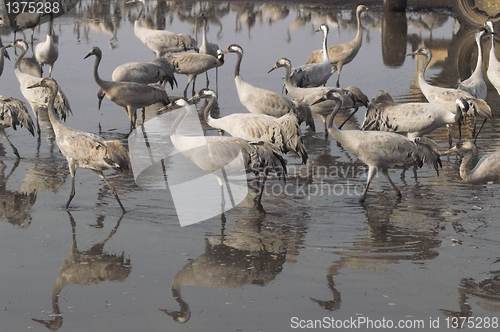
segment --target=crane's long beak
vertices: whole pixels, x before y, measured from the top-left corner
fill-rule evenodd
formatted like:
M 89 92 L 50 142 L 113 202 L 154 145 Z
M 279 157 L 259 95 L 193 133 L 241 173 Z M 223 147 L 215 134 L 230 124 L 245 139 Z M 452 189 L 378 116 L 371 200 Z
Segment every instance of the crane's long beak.
M 326 95 L 322 97 L 311 104 L 312 107 L 314 105 L 320 103 L 327 100 L 327 99 Z
M 413 56 L 417 55 L 417 51 L 414 51 L 414 52 L 406 54 L 405 56 Z
M 90 52 L 83 58 L 85 59 L 94 54 L 91 52 Z
M 457 152 L 457 147 L 455 146 L 451 148 L 443 153 L 443 155 L 447 155 L 454 152 Z
M 42 87 L 41 82 L 37 82 L 39 83 L 36 83 L 27 87 L 29 89 L 35 88 L 38 87 Z
M 276 65 L 267 72 L 269 73 L 278 68 Z

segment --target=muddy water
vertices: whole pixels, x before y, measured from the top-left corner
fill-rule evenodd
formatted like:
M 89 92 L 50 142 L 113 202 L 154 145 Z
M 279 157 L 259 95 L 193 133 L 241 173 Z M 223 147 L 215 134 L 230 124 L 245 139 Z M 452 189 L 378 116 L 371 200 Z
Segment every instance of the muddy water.
M 321 322 L 323 327 L 354 321 L 363 331 L 382 324 L 444 329 L 455 324 L 460 317 L 471 317 L 475 326 L 494 327 L 500 317 L 498 195 L 498 185 L 465 185 L 459 177 L 457 156 L 445 156 L 439 178 L 430 168 L 419 169 L 417 182 L 409 171 L 403 179 L 399 171 L 390 173 L 403 195 L 399 200 L 384 178 L 375 178 L 365 204 L 358 204 L 358 196 L 367 175 L 365 166 L 331 139 L 324 140 L 321 119 L 316 119 L 317 134 L 302 128 L 311 162 L 301 167 L 299 158 L 287 156 L 290 175 L 285 186 L 274 180 L 268 181 L 263 201 L 267 214 L 259 215 L 253 207 L 253 189 L 244 201 L 227 213 L 181 229 L 170 191 L 137 186 L 132 173 L 107 174 L 128 212 L 124 215 L 105 184 L 91 171 L 77 170 L 76 194 L 68 213 L 64 208 L 71 187 L 66 163 L 45 126 L 40 144 L 23 129 L 7 131 L 23 158 L 17 160 L 6 142 L 1 142 L 1 188 L 0 259 L 1 263 L 0 318 L 5 331 L 36 330 L 86 331 L 90 329 L 133 331 L 285 331 Z M 249 83 L 280 92 L 284 72 L 267 73 L 279 58 L 288 57 L 294 66 L 304 63 L 310 51 L 321 47 L 321 36 L 313 31 L 324 21 L 330 26 L 329 44 L 351 41 L 357 32 L 352 6 L 326 7 L 233 2 L 188 4 L 147 2 L 145 25 L 195 35 L 194 18 L 202 8 L 216 14 L 209 24 L 208 39 L 224 48 L 235 42 L 243 47 L 242 75 Z M 424 42 L 435 55 L 426 77 L 433 85 L 452 86 L 459 78 L 465 79 L 475 65 L 476 53 L 473 28 L 462 25 L 446 10 L 412 12 L 395 16 L 382 14 L 382 8 L 376 6 L 362 18 L 363 45 L 356 59 L 342 70 L 341 86 L 356 85 L 370 98 L 385 89 L 399 102 L 424 100 L 416 83 L 417 59 L 403 56 Z M 104 50 L 99 74 L 108 79 L 116 66 L 129 61 L 150 61 L 155 55 L 133 35 L 133 21 L 138 11 L 119 2 L 82 1 L 72 13 L 56 19 L 54 26 L 60 54 L 52 73 L 70 99 L 74 114 L 67 119 L 68 126 L 96 133 L 101 129 L 103 137 L 123 139 L 129 130 L 125 112 L 106 98 L 98 111 L 96 95 L 98 88 L 92 77 L 94 58 L 82 59 L 94 45 Z M 245 111 L 237 97 L 232 74 L 237 57 L 229 53 L 219 71 L 218 90 L 221 115 Z M 1 94 L 22 98 L 13 70 L 15 54 L 10 48 L 11 61 L 7 61 L 0 83 Z M 478 140 L 480 156 L 498 149 L 498 120 L 486 124 Z M 490 84 L 487 100 L 497 117 L 500 98 Z M 444 151 L 448 146 L 445 129 L 431 135 Z M 168 93 L 172 96 L 181 95 L 188 79 L 177 74 L 178 87 Z M 187 196 L 183 199 L 197 211 L 204 201 Z M 356 128 L 362 121 L 364 108 L 346 126 Z M 35 44 L 45 38 L 46 24 L 35 31 Z M 2 37 L 4 44 L 13 40 L 13 34 L 3 28 Z M 147 108 L 146 120 L 154 119 L 156 108 Z M 197 87 L 205 86 L 205 77 L 199 77 Z M 215 73 L 210 73 L 211 87 L 215 88 Z M 305 176 L 314 169 L 314 178 Z M 335 85 L 335 75 L 328 84 Z

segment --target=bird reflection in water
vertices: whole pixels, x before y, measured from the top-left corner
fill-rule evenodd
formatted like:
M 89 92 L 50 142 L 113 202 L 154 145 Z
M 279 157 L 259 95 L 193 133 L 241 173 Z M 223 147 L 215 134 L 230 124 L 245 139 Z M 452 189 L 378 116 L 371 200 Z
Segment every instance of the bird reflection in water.
M 205 252 L 187 264 L 176 274 L 171 284 L 172 295 L 180 306 L 179 310 L 160 309 L 179 323 L 186 323 L 191 317 L 190 305 L 181 296 L 181 288 L 187 286 L 197 286 L 223 288 L 240 288 L 250 284 L 264 286 L 275 279 L 282 270 L 285 262 L 292 262 L 297 254 L 297 248 L 302 242 L 305 235 L 305 227 L 302 222 L 290 220 L 285 221 L 271 220 L 271 215 L 260 215 L 256 218 L 239 212 L 237 220 L 229 224 L 234 225 L 229 231 L 222 227 L 220 235 L 208 235 L 205 239 Z M 230 211 L 234 213 L 238 213 L 238 208 Z M 223 225 L 225 224 L 225 216 L 222 216 Z
M 36 190 L 24 191 L 22 187 L 17 191 L 12 191 L 7 189 L 7 182 L 10 177 L 15 171 L 20 163 L 20 159 L 16 159 L 11 169 L 7 175 L 4 174 L 7 167 L 4 162 L 0 160 L 0 206 L 3 206 L 0 210 L 0 220 L 6 220 L 13 225 L 21 227 L 27 227 L 31 222 L 31 217 L 30 210 L 36 200 Z
M 116 232 L 122 219 L 123 213 L 119 218 L 115 226 L 106 238 L 93 246 L 88 250 L 82 251 L 78 250 L 76 238 L 76 223 L 71 213 L 67 211 L 70 221 L 72 229 L 72 244 L 69 257 L 62 264 L 57 277 L 52 293 L 52 302 L 53 312 L 48 316 L 53 317 L 51 320 L 31 319 L 34 321 L 44 325 L 51 330 L 57 330 L 63 325 L 63 316 L 59 306 L 59 300 L 61 291 L 68 285 L 89 285 L 98 284 L 105 281 L 123 282 L 130 274 L 131 270 L 130 259 L 125 258 L 124 254 L 119 255 L 105 252 L 104 246 Z M 98 217 L 98 224 L 100 220 Z

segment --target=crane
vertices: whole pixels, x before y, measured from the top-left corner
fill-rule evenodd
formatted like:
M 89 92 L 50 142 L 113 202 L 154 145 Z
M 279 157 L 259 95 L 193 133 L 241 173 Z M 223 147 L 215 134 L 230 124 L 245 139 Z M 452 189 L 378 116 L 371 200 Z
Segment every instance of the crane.
M 360 18 L 362 13 L 369 10 L 365 5 L 358 5 L 356 9 L 357 29 L 357 33 L 355 37 L 352 41 L 342 44 L 331 46 L 328 49 L 329 58 L 332 66 L 333 66 L 333 72 L 338 71 L 338 75 L 336 84 L 338 88 L 342 67 L 352 61 L 358 53 L 362 44 L 362 30 Z M 323 59 L 322 50 L 316 50 L 311 53 L 306 62 L 307 63 L 318 63 Z
M 327 121 L 328 130 L 333 139 L 340 143 L 343 147 L 354 155 L 369 167 L 365 189 L 361 195 L 360 202 L 364 202 L 366 197 L 369 186 L 376 173 L 379 172 L 388 180 L 398 197 L 401 197 L 401 193 L 389 176 L 388 170 L 396 168 L 403 169 L 407 169 L 410 167 L 422 167 L 424 163 L 434 167 L 438 173 L 438 167 L 442 165 L 440 158 L 440 154 L 437 150 L 437 144 L 426 138 L 420 138 L 412 140 L 396 133 L 376 131 L 344 130 L 339 130 L 333 122 L 334 118 L 341 108 L 342 95 L 331 89 L 326 95 L 317 101 L 337 99 L 334 111 L 328 116 Z
M 68 209 L 70 203 L 75 195 L 75 173 L 78 168 L 84 168 L 93 170 L 110 188 L 113 194 L 120 206 L 123 212 L 126 212 L 118 196 L 116 190 L 106 178 L 103 173 L 104 170 L 114 170 L 121 171 L 130 169 L 130 158 L 127 150 L 119 140 L 106 141 L 100 136 L 71 128 L 64 125 L 60 122 L 55 112 L 54 104 L 58 89 L 58 84 L 53 78 L 47 77 L 27 88 L 30 89 L 43 87 L 49 89 L 48 104 L 48 113 L 56 138 L 56 142 L 60 150 L 67 160 L 71 178 L 71 190 L 70 195 L 65 207 Z

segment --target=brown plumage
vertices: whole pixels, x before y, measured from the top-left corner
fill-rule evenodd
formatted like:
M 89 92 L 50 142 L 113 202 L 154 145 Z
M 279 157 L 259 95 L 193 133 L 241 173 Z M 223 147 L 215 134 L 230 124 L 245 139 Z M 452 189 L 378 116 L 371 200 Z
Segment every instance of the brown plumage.
M 34 128 L 35 126 L 23 102 L 15 98 L 9 97 L 0 96 L 0 136 L 3 136 L 11 147 L 18 158 L 20 157 L 19 153 L 7 136 L 5 132 L 5 128 L 12 128 L 17 131 L 17 126 L 25 127 L 33 136 L 34 134 Z
M 131 167 L 128 152 L 124 146 L 118 141 L 105 141 L 101 136 L 70 128 L 62 124 L 58 119 L 54 110 L 54 100 L 58 90 L 58 86 L 56 81 L 50 77 L 44 79 L 38 83 L 28 87 L 29 89 L 39 87 L 44 87 L 49 89 L 48 113 L 56 138 L 56 142 L 62 153 L 67 159 L 72 182 L 72 187 L 69 199 L 66 204 L 66 209 L 68 209 L 69 205 L 75 194 L 75 174 L 77 168 L 84 168 L 93 170 L 108 185 L 123 211 L 125 210 L 119 198 L 115 189 L 104 176 L 102 170 L 127 170 Z

